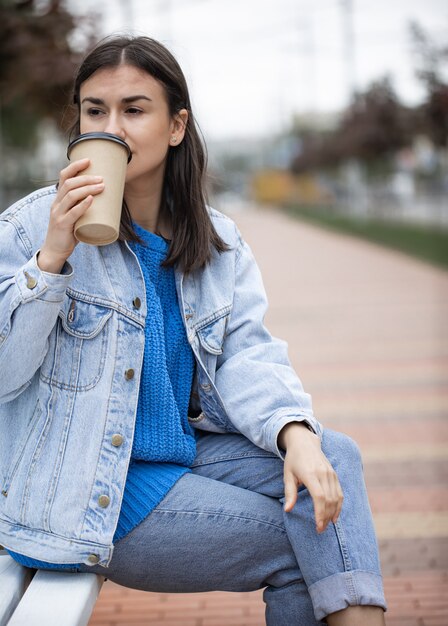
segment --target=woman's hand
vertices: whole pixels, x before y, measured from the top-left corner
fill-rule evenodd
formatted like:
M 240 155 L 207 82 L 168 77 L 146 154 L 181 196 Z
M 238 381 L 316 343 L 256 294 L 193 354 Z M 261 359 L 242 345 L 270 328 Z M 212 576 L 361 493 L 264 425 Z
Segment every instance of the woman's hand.
M 321 449 L 319 437 L 309 430 L 303 423 L 293 422 L 286 425 L 279 433 L 278 442 L 281 447 L 286 450 L 284 469 L 285 503 L 284 510 L 289 513 L 297 502 L 298 494 L 298 487 L 302 484 L 306 486 L 313 500 L 317 532 L 321 534 L 326 528 L 330 521 L 336 522 L 342 509 L 343 493 L 337 475 Z
M 104 184 L 101 177 L 89 175 L 76 175 L 88 167 L 90 160 L 87 158 L 71 163 L 61 171 L 57 194 L 51 208 L 49 223 L 45 241 L 39 253 L 38 264 L 43 271 L 59 274 L 65 262 L 72 253 L 78 242 L 74 235 L 74 226 L 76 222 L 87 210 L 91 204 L 94 195 L 103 192 Z

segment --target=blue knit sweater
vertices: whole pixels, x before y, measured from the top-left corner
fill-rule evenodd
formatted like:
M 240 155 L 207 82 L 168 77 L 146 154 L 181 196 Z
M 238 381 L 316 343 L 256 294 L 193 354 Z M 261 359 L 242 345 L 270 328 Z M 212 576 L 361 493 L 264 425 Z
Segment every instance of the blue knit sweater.
M 167 255 L 168 245 L 164 239 L 134 224 L 135 230 L 145 244 L 134 243 L 130 244 L 140 263 L 146 285 L 147 316 L 145 330 L 145 346 L 131 459 L 124 491 L 122 505 L 113 543 L 121 539 L 140 523 L 161 501 L 179 478 L 187 472 L 195 457 L 196 449 L 194 433 L 188 422 L 188 407 L 194 368 L 194 358 L 186 336 L 177 300 L 173 268 L 164 268 L 160 265 Z M 20 563 L 32 568 L 61 569 L 77 568 L 77 564 L 52 564 L 36 560 L 10 551 L 11 556 Z

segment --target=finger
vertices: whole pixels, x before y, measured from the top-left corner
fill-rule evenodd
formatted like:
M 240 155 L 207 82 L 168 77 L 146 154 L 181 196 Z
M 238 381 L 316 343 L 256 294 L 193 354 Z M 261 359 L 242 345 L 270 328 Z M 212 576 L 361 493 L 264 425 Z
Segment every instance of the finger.
M 60 233 L 67 231 L 73 233 L 74 226 L 77 221 L 87 210 L 91 204 L 93 199 L 93 195 L 89 195 L 71 208 L 70 211 L 63 214 L 55 215 L 53 219 L 53 228 L 57 230 Z
M 285 512 L 290 512 L 296 504 L 298 496 L 298 481 L 294 475 L 294 474 L 286 470 L 285 469 L 284 475 L 284 479 L 285 501 L 284 508 Z
M 103 183 L 103 179 L 101 176 L 83 175 L 72 177 L 64 181 L 64 183 L 59 186 L 57 196 L 60 203 L 68 194 L 75 192 L 78 189 L 89 186 Z
M 343 491 L 339 481 L 337 477 L 336 476 L 337 481 L 336 488 L 338 499 L 338 503 L 335 514 L 332 519 L 333 523 L 336 523 L 339 517 L 342 510 L 343 503 L 344 497 Z
M 70 209 L 67 215 L 68 223 L 74 225 L 77 221 L 87 210 L 91 204 L 93 200 L 93 196 L 89 195 L 79 203 Z
M 338 501 L 337 493 L 335 483 L 333 470 L 329 470 L 331 471 L 327 471 L 321 482 L 325 495 L 326 500 L 325 504 L 325 508 L 324 531 L 328 525 L 332 520 L 336 512 Z
M 81 174 L 76 176 L 68 178 L 63 184 L 60 188 L 64 194 L 73 189 L 84 186 L 103 182 L 103 177 L 98 175 L 93 175 Z
M 343 495 L 337 474 L 329 462 L 323 480 L 326 483 L 324 488 L 327 494 L 328 500 L 326 509 L 328 521 L 336 522 L 339 516 L 342 506 Z
M 104 183 L 95 183 L 97 184 L 83 186 L 78 188 L 72 189 L 66 193 L 59 203 L 59 209 L 62 213 L 66 214 L 72 210 L 77 205 L 84 200 L 90 195 L 96 195 L 100 193 L 104 190 Z
M 90 164 L 90 158 L 84 158 L 79 160 L 72 162 L 60 172 L 60 185 L 64 182 L 69 178 L 74 177 L 81 171 L 85 170 Z
M 326 519 L 324 523 L 324 530 L 330 522 L 336 523 L 342 510 L 343 494 L 336 472 L 330 467 L 329 471 L 322 481 L 322 486 L 327 498 L 326 507 Z
M 326 517 L 325 513 L 326 505 L 326 496 L 323 488 L 320 482 L 316 477 L 308 481 L 307 487 L 313 502 L 315 516 L 316 528 L 317 532 L 322 532 L 325 528 L 325 521 Z

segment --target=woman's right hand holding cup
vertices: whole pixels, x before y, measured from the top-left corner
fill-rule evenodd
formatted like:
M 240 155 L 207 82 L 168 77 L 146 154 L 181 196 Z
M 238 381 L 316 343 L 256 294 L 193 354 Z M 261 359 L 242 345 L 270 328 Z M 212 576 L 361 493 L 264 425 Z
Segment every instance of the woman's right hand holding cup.
M 50 211 L 50 218 L 45 241 L 38 255 L 38 264 L 41 270 L 52 273 L 59 273 L 66 261 L 72 253 L 78 242 L 74 235 L 74 228 L 77 221 L 87 210 L 91 204 L 94 195 L 101 193 L 105 189 L 102 177 L 84 174 L 85 175 L 77 175 L 89 166 L 90 161 L 87 157 L 69 164 L 60 174 L 57 194 Z

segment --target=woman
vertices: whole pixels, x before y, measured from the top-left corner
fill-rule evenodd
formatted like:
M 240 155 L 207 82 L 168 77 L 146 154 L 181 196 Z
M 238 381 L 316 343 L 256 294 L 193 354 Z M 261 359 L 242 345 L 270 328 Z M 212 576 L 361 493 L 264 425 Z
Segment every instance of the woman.
M 267 301 L 255 261 L 232 221 L 206 206 L 202 187 L 205 163 L 183 74 L 174 58 L 160 43 L 145 37 L 113 37 L 102 42 L 84 59 L 75 82 L 76 134 L 101 130 L 122 137 L 132 149 L 132 159 L 127 170 L 120 240 L 103 248 L 78 243 L 73 234 L 74 224 L 104 187 L 101 179 L 84 173 L 90 160 L 75 161 L 62 170 L 58 185 L 37 191 L 0 215 L 0 426 L 1 456 L 0 539 L 16 560 L 31 567 L 97 572 L 128 587 L 156 591 L 250 590 L 265 587 L 266 624 L 383 624 L 384 601 L 377 548 L 357 447 L 348 437 L 322 428 L 313 415 L 309 398 L 289 364 L 284 343 L 272 338 L 262 323 Z

